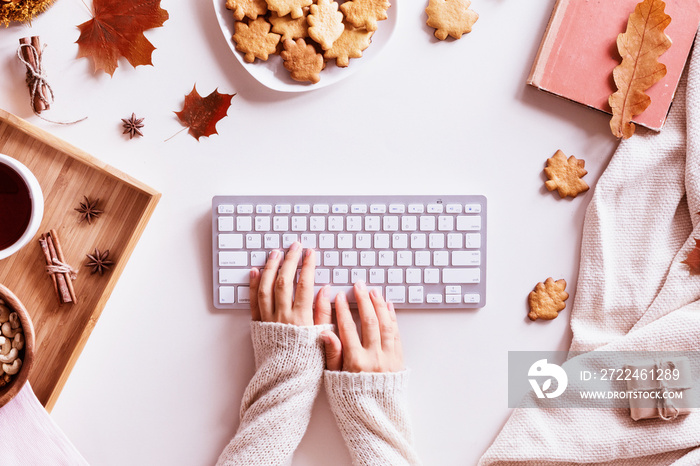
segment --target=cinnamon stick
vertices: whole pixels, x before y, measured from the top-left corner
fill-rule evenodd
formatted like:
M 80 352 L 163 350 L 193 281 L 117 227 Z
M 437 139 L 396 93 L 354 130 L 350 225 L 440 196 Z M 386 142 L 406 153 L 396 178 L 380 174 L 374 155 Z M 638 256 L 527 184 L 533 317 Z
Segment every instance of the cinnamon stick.
M 51 266 L 52 261 L 47 242 L 45 234 L 42 234 L 39 241 L 43 252 L 45 257 L 46 264 Z M 55 293 L 60 306 L 63 302 L 59 293 L 57 281 L 55 274 L 50 274 L 52 280 Z
M 71 296 L 67 286 L 66 278 L 64 274 L 52 274 L 56 277 L 61 298 L 64 303 L 68 303 L 72 302 Z M 52 239 L 50 235 L 46 235 L 48 246 L 52 261 L 52 264 L 54 264 L 54 259 L 58 260 L 58 258 L 54 244 Z
M 23 58 L 30 64 L 32 69 L 38 74 L 42 74 L 41 59 L 42 49 L 39 36 L 32 36 L 31 38 L 27 37 L 19 39 L 20 44 L 25 45 L 31 45 L 36 51 L 36 57 L 31 51 L 30 47 L 21 47 L 21 53 Z M 41 83 L 38 87 L 37 91 L 32 94 L 33 100 L 32 102 L 35 113 L 39 113 L 50 108 L 47 97 L 49 92 L 45 84 Z M 28 67 L 26 79 L 31 94 L 35 78 Z
M 51 229 L 49 233 L 54 245 L 59 261 L 65 264 L 68 264 L 65 260 L 60 242 L 57 233 L 55 229 Z M 68 271 L 63 274 L 67 283 L 68 289 L 71 299 L 74 304 L 77 304 L 77 298 L 70 274 Z

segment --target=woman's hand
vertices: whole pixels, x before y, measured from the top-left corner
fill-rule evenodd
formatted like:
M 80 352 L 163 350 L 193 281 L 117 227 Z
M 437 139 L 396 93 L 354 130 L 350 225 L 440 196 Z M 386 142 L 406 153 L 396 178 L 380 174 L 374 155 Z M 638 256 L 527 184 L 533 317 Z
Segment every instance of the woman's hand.
M 327 331 L 322 333 L 326 354 L 326 364 L 328 370 L 342 370 L 352 372 L 396 372 L 404 369 L 402 347 L 394 308 L 391 302 L 387 303 L 375 289 L 368 293 L 365 283 L 359 282 L 353 286 L 358 308 L 362 338 L 359 335 L 348 304 L 347 298 L 344 293 L 337 293 L 335 307 L 340 338 L 332 332 Z
M 294 282 L 299 260 L 302 256 L 302 250 L 301 243 L 295 242 L 291 246 L 282 263 L 282 251 L 276 250 L 272 251 L 262 271 L 257 268 L 252 268 L 250 275 L 250 287 L 251 315 L 253 320 L 267 322 L 275 322 L 303 326 L 326 324 L 331 324 L 331 310 L 327 288 L 323 288 L 318 294 L 315 314 L 313 310 L 315 262 L 316 255 L 312 249 L 306 249 L 303 253 L 303 260 L 298 283 L 294 294 Z

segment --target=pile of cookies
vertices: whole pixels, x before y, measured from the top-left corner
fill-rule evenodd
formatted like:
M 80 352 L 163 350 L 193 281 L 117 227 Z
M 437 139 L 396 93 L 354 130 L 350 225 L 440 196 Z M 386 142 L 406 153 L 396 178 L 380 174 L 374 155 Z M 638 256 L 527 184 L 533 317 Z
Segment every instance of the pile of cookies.
M 25 341 L 19 315 L 15 312 L 4 302 L 0 299 L 0 389 L 11 382 L 13 377 L 18 373 L 22 366 L 22 358 Z
M 256 59 L 267 61 L 270 55 L 279 53 L 288 72 L 295 81 L 316 83 L 320 81 L 320 73 L 325 67 L 327 61 L 334 59 L 338 67 L 348 67 L 350 58 L 360 58 L 364 50 L 370 45 L 372 35 L 377 29 L 379 21 L 386 19 L 390 3 L 386 0 L 348 0 L 340 3 L 332 0 L 226 0 L 226 7 L 233 11 L 235 32 L 233 38 L 237 50 L 243 53 L 245 62 L 254 63 Z

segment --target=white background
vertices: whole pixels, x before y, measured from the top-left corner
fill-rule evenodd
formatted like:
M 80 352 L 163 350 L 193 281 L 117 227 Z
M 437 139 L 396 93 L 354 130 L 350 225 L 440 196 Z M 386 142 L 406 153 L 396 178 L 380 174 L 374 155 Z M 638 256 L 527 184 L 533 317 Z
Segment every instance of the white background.
M 94 72 L 91 60 L 77 58 L 77 25 L 89 19 L 88 8 L 79 0 L 61 0 L 31 24 L 0 29 L 0 106 L 53 133 L 164 193 L 162 198 L 51 414 L 91 465 L 212 465 L 237 428 L 241 395 L 254 370 L 247 312 L 216 312 L 211 303 L 211 197 L 218 194 L 480 194 L 488 196 L 488 303 L 482 310 L 401 312 L 399 319 L 407 365 L 411 367 L 410 408 L 418 452 L 427 465 L 474 465 L 507 420 L 507 350 L 566 350 L 570 342 L 569 313 L 576 287 L 583 216 L 594 189 L 575 199 L 562 200 L 544 188 L 544 163 L 558 149 L 585 160 L 592 189 L 616 148 L 605 115 L 525 86 L 527 77 L 555 1 L 473 0 L 472 8 L 481 15 L 472 32 L 459 40 L 437 41 L 425 23 L 425 0 L 400 0 L 397 30 L 382 54 L 348 79 L 327 88 L 300 94 L 285 94 L 269 90 L 252 79 L 233 56 L 220 31 L 211 1 L 162 1 L 170 16 L 164 27 L 146 32 L 156 48 L 152 66 L 132 68 L 123 59 L 113 76 Z M 19 37 L 39 35 L 47 45 L 44 61 L 57 101 L 46 117 L 63 121 L 88 116 L 88 120 L 73 126 L 52 125 L 36 118 L 29 107 L 23 67 L 15 56 Z M 349 456 L 322 393 L 316 403 L 309 428 L 295 456 L 295 465 L 349 464 Z M 197 141 L 185 132 L 163 142 L 182 128 L 175 115 L 195 83 L 202 96 L 214 90 L 237 94 L 216 135 Z M 527 296 L 536 283 L 549 277 L 566 279 L 571 297 L 566 308 L 554 322 L 530 322 L 527 317 Z M 121 120 L 134 112 L 145 119 L 144 137 L 131 140 L 122 134 Z

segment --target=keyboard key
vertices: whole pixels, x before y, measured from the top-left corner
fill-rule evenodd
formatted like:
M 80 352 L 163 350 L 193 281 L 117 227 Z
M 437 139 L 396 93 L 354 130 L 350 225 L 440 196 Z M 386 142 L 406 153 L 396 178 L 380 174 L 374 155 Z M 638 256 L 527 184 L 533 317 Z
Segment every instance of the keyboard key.
M 439 216 L 438 219 L 438 230 L 441 231 L 450 231 L 454 230 L 454 217 L 452 216 Z
M 442 282 L 446 284 L 470 284 L 479 283 L 480 279 L 480 268 L 447 268 L 443 270 L 443 278 Z
M 337 239 L 337 245 L 338 249 L 348 249 L 353 248 L 353 235 L 349 234 L 338 234 Z
M 280 248 L 280 238 L 279 234 L 265 234 L 264 237 L 264 247 L 267 249 L 276 249 Z
M 341 286 L 343 285 L 334 285 L 329 287 L 329 294 L 330 302 L 333 303 L 336 301 L 336 296 L 340 293 L 344 293 L 346 296 L 349 303 L 355 303 L 356 301 L 354 293 L 354 287 L 351 285 Z M 315 295 L 322 287 L 317 285 L 315 288 Z M 381 287 L 379 287 L 380 291 L 381 293 Z
M 413 231 L 417 230 L 417 216 L 402 216 L 401 221 L 401 227 L 402 231 Z
M 322 269 L 319 268 L 315 269 L 315 283 L 318 284 L 329 284 L 330 282 L 330 269 Z
M 294 207 L 294 213 L 297 214 L 307 214 L 311 212 L 311 206 L 307 204 L 296 204 Z
M 473 248 L 477 249 L 481 247 L 481 235 L 478 233 L 468 233 L 466 234 L 465 235 L 465 247 L 469 249 Z
M 314 204 L 312 209 L 314 214 L 324 214 L 329 213 L 330 209 L 328 204 Z
M 406 297 L 406 291 L 405 286 L 386 286 L 386 300 L 395 303 L 405 303 Z
M 370 269 L 369 274 L 369 283 L 374 284 L 380 284 L 385 282 L 385 270 L 383 269 Z
M 410 235 L 411 249 L 422 249 L 426 248 L 426 235 L 422 233 L 414 233 Z
M 357 234 L 355 238 L 355 247 L 358 249 L 370 249 L 371 247 L 371 242 L 372 236 L 369 234 Z
M 462 205 L 460 204 L 448 204 L 447 203 L 445 212 L 448 213 L 462 213 Z
M 233 231 L 234 222 L 233 221 L 233 217 L 219 217 L 218 220 L 218 231 L 222 232 L 223 231 Z
M 298 234 L 292 234 L 288 233 L 282 235 L 282 247 L 283 249 L 287 249 L 295 242 L 299 240 L 299 238 Z
M 219 249 L 243 249 L 243 235 L 239 234 L 218 234 L 218 241 Z
M 399 284 L 404 282 L 403 275 L 404 277 L 403 270 L 404 269 L 392 268 L 387 270 L 387 279 L 388 283 L 390 283 Z
M 424 283 L 429 284 L 435 284 L 439 283 L 440 271 L 440 269 L 434 268 L 427 268 L 425 269 L 424 270 Z
M 219 303 L 224 304 L 231 304 L 235 303 L 235 287 L 227 286 L 219 287 Z
M 448 294 L 456 294 L 461 295 L 461 286 L 455 285 L 450 285 L 445 287 L 445 293 Z
M 265 263 L 266 263 L 267 255 L 265 251 L 252 251 L 250 255 L 250 261 L 252 267 L 264 267 Z
M 398 266 L 409 266 L 413 265 L 413 252 L 411 251 L 404 250 L 396 252 L 396 262 Z
M 320 234 L 319 237 L 319 248 L 324 249 L 331 249 L 335 247 L 335 238 L 333 234 Z
M 386 213 L 387 208 L 385 204 L 374 204 L 370 205 L 370 213 Z
M 362 218 L 361 216 L 348 216 L 346 220 L 346 230 L 349 231 L 361 231 L 363 223 Z
M 233 214 L 234 212 L 234 206 L 229 204 L 222 204 L 218 206 L 217 211 L 220 214 Z
M 401 204 L 390 204 L 389 207 L 389 213 L 405 213 L 406 207 L 405 205 Z
M 480 265 L 480 251 L 452 251 L 452 266 L 476 266 Z
M 426 297 L 427 299 L 426 298 L 427 303 L 434 304 L 438 304 L 442 303 L 442 295 L 440 294 L 429 293 Z
M 448 305 L 449 304 L 461 303 L 461 295 L 445 295 L 445 301 Z
M 408 286 L 408 297 L 409 303 L 424 303 L 424 286 Z
M 348 205 L 346 204 L 334 204 L 331 209 L 332 213 L 348 213 Z
M 445 246 L 445 235 L 441 233 L 431 233 L 429 236 L 429 245 L 431 249 L 443 249 Z
M 353 267 L 358 265 L 358 255 L 357 251 L 343 251 L 341 259 L 343 267 Z
M 421 216 L 420 219 L 420 230 L 423 231 L 434 231 L 436 228 L 436 221 L 434 216 Z
M 427 209 L 427 213 L 442 213 L 444 208 L 443 204 L 428 204 Z
M 249 204 L 245 204 L 243 205 L 238 205 L 237 208 L 237 213 L 240 214 L 252 214 L 253 212 L 253 206 Z
M 310 226 L 310 231 L 325 231 L 326 220 L 325 217 L 319 216 L 312 216 L 309 218 Z
M 246 285 L 250 283 L 250 272 L 248 268 L 238 268 L 234 269 L 219 269 L 219 284 L 244 284 Z
M 423 204 L 409 204 L 408 207 L 408 213 L 424 213 L 425 208 Z
M 481 213 L 481 205 L 479 204 L 469 204 L 465 205 L 465 213 Z
M 344 227 L 343 217 L 341 216 L 331 216 L 329 217 L 328 218 L 328 231 L 343 231 Z
M 354 204 L 352 205 L 351 206 L 351 213 L 366 213 L 367 211 L 367 205 L 365 204 Z
M 273 217 L 273 231 L 278 231 L 285 232 L 289 230 L 289 217 L 283 216 L 277 216 Z
M 456 229 L 459 231 L 477 231 L 481 229 L 481 216 L 457 216 Z
M 317 235 L 315 234 L 306 233 L 301 235 L 301 243 L 303 248 L 305 249 L 309 248 L 314 250 L 317 246 Z
M 430 266 L 430 261 L 431 255 L 430 251 L 416 251 L 414 255 L 415 255 L 415 265 L 423 267 Z
M 333 270 L 333 283 L 336 284 L 345 284 L 349 282 L 349 270 L 347 269 L 341 269 L 337 268 Z
M 480 301 L 480 294 L 476 293 L 466 293 L 464 296 L 464 303 L 471 304 L 478 304 Z
M 461 234 L 455 233 L 449 233 L 451 234 L 447 234 L 447 248 L 452 249 L 461 249 L 463 244 L 463 239 Z
M 435 251 L 433 254 L 433 265 L 436 266 L 448 266 L 449 264 L 449 253 L 446 251 Z
M 262 247 L 262 235 L 260 234 L 247 234 L 246 237 L 246 249 L 258 249 Z
M 219 254 L 219 266 L 223 267 L 236 266 L 243 267 L 248 265 L 248 253 L 245 251 L 220 251 Z
M 250 288 L 246 286 L 239 286 L 238 289 L 238 303 L 242 303 L 242 304 L 246 303 L 250 304 Z
M 410 284 L 414 284 L 421 283 L 422 273 L 421 274 L 421 269 L 415 268 L 408 268 L 405 272 L 406 279 L 406 283 Z
M 271 218 L 268 216 L 257 216 L 255 219 L 255 231 L 260 231 L 264 232 L 266 231 L 270 231 L 271 227 Z
M 377 249 L 386 249 L 390 247 L 390 234 L 378 233 L 374 235 L 374 248 Z
M 280 205 L 276 205 L 275 208 L 275 213 L 278 214 L 286 214 L 291 213 L 292 207 L 291 205 L 287 204 L 284 204 Z
M 376 265 L 376 251 L 361 251 L 360 254 L 360 265 L 366 267 L 371 267 Z
M 399 217 L 397 216 L 385 216 L 383 219 L 383 230 L 386 231 L 397 231 L 399 227 Z
M 306 231 L 307 229 L 307 218 L 303 216 L 293 216 L 292 218 L 291 227 L 291 231 L 295 231 L 299 232 Z
M 326 266 L 336 266 L 340 265 L 340 256 L 338 251 L 327 251 L 323 253 L 323 265 Z
M 368 216 L 366 217 L 365 218 L 365 230 L 369 232 L 374 231 L 380 231 L 381 219 L 379 216 Z
M 352 269 L 351 272 L 351 283 L 363 282 L 367 282 L 367 269 Z
M 236 227 L 237 231 L 247 232 L 252 230 L 252 217 L 246 216 L 239 216 L 236 220 Z
M 256 214 L 271 214 L 272 212 L 272 205 L 257 205 L 256 208 Z
M 379 257 L 378 262 L 379 266 L 393 266 L 394 264 L 394 252 L 392 251 L 379 251 L 378 256 Z
M 408 235 L 406 234 L 393 234 L 392 237 L 392 248 L 397 249 L 401 249 L 408 248 Z

